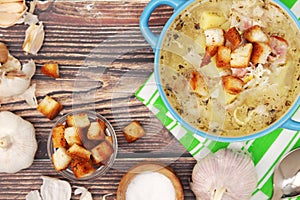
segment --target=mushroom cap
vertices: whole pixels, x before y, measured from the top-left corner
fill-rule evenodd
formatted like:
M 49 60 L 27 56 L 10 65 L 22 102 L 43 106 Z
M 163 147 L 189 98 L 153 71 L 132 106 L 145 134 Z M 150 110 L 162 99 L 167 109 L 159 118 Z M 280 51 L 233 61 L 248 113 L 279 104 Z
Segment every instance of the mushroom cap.
M 244 154 L 227 149 L 222 149 L 214 154 L 209 155 L 195 165 L 193 170 L 191 188 L 196 195 L 197 199 L 206 200 L 210 200 L 213 192 L 217 189 L 225 188 L 225 192 L 223 195 L 222 200 L 243 199 L 250 199 L 251 195 L 255 189 L 257 184 L 257 176 L 254 165 L 252 159 L 248 156 Z
M 0 172 L 12 173 L 16 173 L 22 169 L 28 168 L 33 162 L 36 150 L 37 150 L 37 142 L 35 136 L 35 130 L 32 124 L 29 122 L 16 115 L 11 112 L 7 111 L 2 111 L 0 114 L 0 138 L 5 137 L 9 137 L 10 144 L 5 148 L 0 148 L 0 163 L 6 163 L 0 165 Z

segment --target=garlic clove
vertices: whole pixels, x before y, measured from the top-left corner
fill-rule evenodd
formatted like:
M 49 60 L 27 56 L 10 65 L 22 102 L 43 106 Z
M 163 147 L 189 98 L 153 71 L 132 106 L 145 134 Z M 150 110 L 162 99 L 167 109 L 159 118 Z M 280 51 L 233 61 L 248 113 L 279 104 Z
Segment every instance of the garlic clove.
M 10 54 L 8 54 L 8 58 L 6 62 L 1 66 L 0 67 L 0 71 L 10 72 L 11 71 L 17 71 L 21 70 L 22 67 L 20 61 Z
M 25 73 L 27 78 L 30 79 L 31 79 L 33 75 L 34 75 L 36 70 L 36 66 L 33 60 L 31 59 L 29 62 L 24 64 L 22 68 L 22 72 L 24 72 Z
M 0 63 L 6 63 L 8 59 L 9 52 L 7 47 L 4 43 L 0 42 Z
M 257 183 L 257 177 L 255 169 L 253 162 L 250 157 L 244 154 L 227 149 L 222 149 L 217 152 L 206 157 L 198 162 L 194 167 L 192 174 L 192 179 L 191 188 L 195 195 L 197 200 L 200 199 L 209 200 L 213 199 L 214 200 L 219 199 L 228 200 L 233 198 L 246 200 L 251 198 L 251 193 L 255 190 Z
M 26 196 L 26 200 L 43 200 L 41 198 L 38 190 L 36 190 L 29 192 Z
M 26 31 L 25 39 L 22 47 L 23 51 L 24 51 L 31 54 L 36 55 L 42 46 L 44 39 L 44 28 L 42 23 L 39 23 L 39 25 L 31 24 L 30 25 Z
M 0 4 L 0 12 L 15 13 L 22 13 L 26 8 L 26 7 L 23 2 L 12 2 L 10 3 L 4 3 Z
M 25 77 L 15 77 L 13 78 L 5 76 L 5 73 L 3 73 L 1 77 L 0 88 L 0 97 L 8 97 L 20 95 L 26 91 L 30 84 L 30 79 L 28 79 Z
M 41 187 L 41 195 L 43 200 L 70 200 L 71 198 L 71 187 L 69 183 L 65 181 L 54 178 L 43 176 L 42 179 L 43 179 L 43 183 Z
M 77 187 L 77 188 L 74 192 L 75 196 L 76 195 L 82 194 L 81 195 L 79 200 L 93 200 L 92 195 L 86 188 L 82 187 Z
M 37 107 L 38 103 L 35 95 L 36 88 L 36 84 L 34 84 L 31 86 L 22 94 L 19 96 L 22 98 L 26 101 L 29 106 Z
M 22 17 L 25 12 L 25 11 L 21 13 L 14 13 L 4 12 L 0 12 L 0 27 L 2 28 L 6 28 L 11 26 L 17 23 L 20 18 Z

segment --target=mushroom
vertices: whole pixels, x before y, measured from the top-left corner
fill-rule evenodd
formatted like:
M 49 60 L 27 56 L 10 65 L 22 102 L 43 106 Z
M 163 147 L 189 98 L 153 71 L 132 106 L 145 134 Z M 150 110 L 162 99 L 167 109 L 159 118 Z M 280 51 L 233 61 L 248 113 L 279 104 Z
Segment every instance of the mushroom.
M 16 115 L 11 112 L 7 111 L 2 111 L 0 114 L 0 163 L 6 163 L 0 165 L 0 172 L 11 173 L 15 173 L 23 169 L 30 167 L 33 162 L 36 150 L 37 150 L 37 142 L 35 136 L 35 130 L 32 124 L 29 122 Z
M 214 154 L 209 155 L 195 165 L 193 170 L 191 188 L 195 195 L 197 200 L 217 200 L 244 199 L 242 200 L 250 199 L 252 194 L 256 187 L 257 183 L 257 177 L 253 162 L 250 157 L 245 154 L 240 153 L 232 150 L 226 149 L 222 149 Z

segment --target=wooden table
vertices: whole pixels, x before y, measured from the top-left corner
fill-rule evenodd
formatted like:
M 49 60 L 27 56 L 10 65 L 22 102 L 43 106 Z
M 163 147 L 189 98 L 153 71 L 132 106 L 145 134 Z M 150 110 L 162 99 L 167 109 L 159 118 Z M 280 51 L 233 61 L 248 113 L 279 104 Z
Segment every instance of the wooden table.
M 196 162 L 178 141 L 163 127 L 161 123 L 134 95 L 135 91 L 144 83 L 153 71 L 153 51 L 140 33 L 138 22 L 140 16 L 148 1 L 127 0 L 123 1 L 58 1 L 54 3 L 43 4 L 39 3 L 35 11 L 45 26 L 45 40 L 42 48 L 37 56 L 27 55 L 23 53 L 21 48 L 27 26 L 23 25 L 16 25 L 7 29 L 0 29 L 0 40 L 6 43 L 12 55 L 20 59 L 23 63 L 32 58 L 37 63 L 37 70 L 32 82 L 37 84 L 36 96 L 39 102 L 48 94 L 65 106 L 60 115 L 75 110 L 95 110 L 107 118 L 116 130 L 119 148 L 117 158 L 113 167 L 105 176 L 89 181 L 70 181 L 74 192 L 74 186 L 84 186 L 92 193 L 95 200 L 109 193 L 115 194 L 107 199 L 114 199 L 119 182 L 128 169 L 135 164 L 147 161 L 161 162 L 173 168 L 183 184 L 186 199 L 196 199 L 189 187 L 192 169 Z M 28 192 L 39 189 L 42 183 L 41 175 L 65 179 L 53 169 L 47 154 L 47 141 L 51 128 L 55 124 L 55 119 L 51 121 L 46 118 L 33 107 L 28 106 L 21 98 L 2 100 L 0 111 L 8 110 L 13 112 L 33 123 L 36 130 L 36 136 L 38 143 L 38 149 L 32 166 L 15 174 L 0 173 L 0 200 L 24 199 Z M 122 128 L 134 120 L 139 120 L 145 129 L 148 135 L 134 143 L 128 144 L 122 133 Z M 164 24 L 172 13 L 172 9 L 168 7 L 159 7 L 150 18 L 150 26 L 154 32 L 159 33 Z M 40 72 L 42 64 L 53 61 L 60 64 L 60 78 L 56 79 L 47 77 Z M 72 195 L 72 199 L 79 199 L 79 196 Z

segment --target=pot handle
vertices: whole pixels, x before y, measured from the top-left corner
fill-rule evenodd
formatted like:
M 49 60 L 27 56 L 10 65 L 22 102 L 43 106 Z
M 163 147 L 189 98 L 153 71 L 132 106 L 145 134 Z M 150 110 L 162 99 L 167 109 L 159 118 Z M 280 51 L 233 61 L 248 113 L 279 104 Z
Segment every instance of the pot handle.
M 159 36 L 155 35 L 150 29 L 148 23 L 151 15 L 154 10 L 158 7 L 162 5 L 167 5 L 173 7 L 174 9 L 175 10 L 181 6 L 183 4 L 181 3 L 187 2 L 184 0 L 151 0 L 144 10 L 140 18 L 140 24 L 139 22 L 140 28 L 140 29 L 144 37 L 150 45 L 154 51 L 156 48 Z
M 288 119 L 282 126 L 282 128 L 283 128 L 296 131 L 300 131 L 300 122 L 296 121 L 292 119 Z

